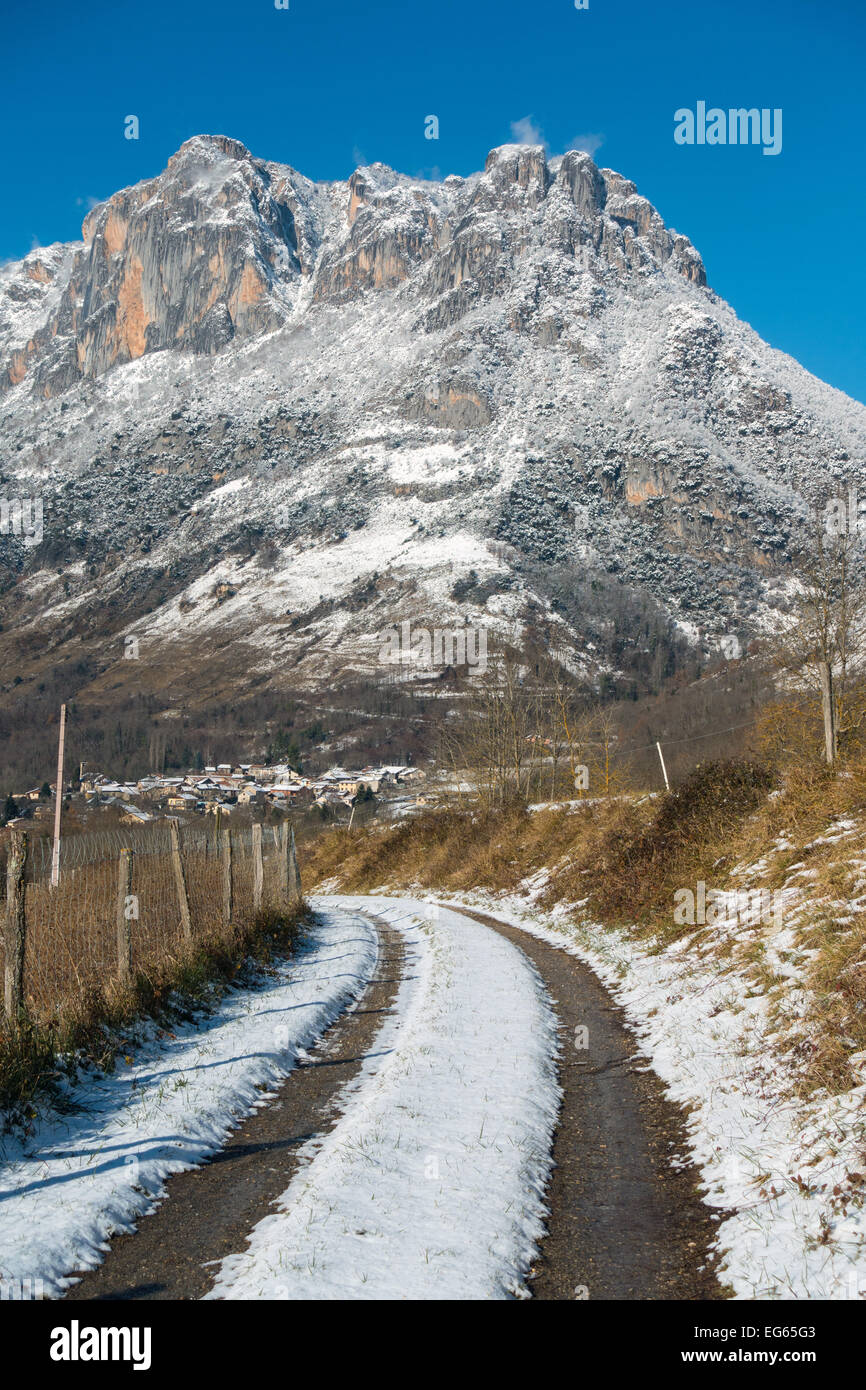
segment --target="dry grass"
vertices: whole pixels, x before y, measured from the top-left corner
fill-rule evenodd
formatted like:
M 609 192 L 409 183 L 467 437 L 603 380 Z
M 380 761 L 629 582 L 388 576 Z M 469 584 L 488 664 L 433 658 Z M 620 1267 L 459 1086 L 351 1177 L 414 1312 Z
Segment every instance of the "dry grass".
M 117 1031 L 139 1016 L 182 1011 L 211 997 L 214 991 L 230 981 L 249 957 L 264 962 L 275 950 L 290 951 L 297 935 L 302 908 L 282 904 L 278 885 L 279 857 L 265 839 L 263 910 L 253 909 L 253 865 L 251 839 L 233 835 L 231 919 L 223 923 L 223 862 L 213 837 L 190 833 L 183 843 L 183 868 L 190 913 L 191 936 L 184 934 L 176 879 L 165 827 L 153 831 L 134 837 L 131 895 L 135 906 L 129 925 L 133 961 L 129 978 L 120 979 L 117 933 L 118 849 L 97 836 L 68 842 L 70 863 L 63 869 L 60 885 L 52 889 L 38 847 L 28 866 L 26 886 L 26 937 L 23 1008 L 15 1021 L 0 1019 L 0 1113 L 20 1118 L 38 1093 L 55 1086 L 66 1064 L 83 1059 L 103 1067 L 111 1065 Z
M 501 890 L 514 887 L 530 872 L 567 852 L 573 840 L 576 818 L 559 811 L 530 816 L 518 802 L 500 812 L 484 814 L 452 810 L 429 812 L 391 827 L 374 826 L 361 831 L 336 830 L 323 835 L 309 845 L 304 863 L 305 882 L 312 886 L 334 877 L 350 891 L 364 892 L 386 883 L 459 891 L 479 887 Z
M 754 763 L 707 764 L 667 798 L 627 797 L 593 800 L 576 809 L 531 813 L 517 802 L 501 813 L 477 814 L 453 811 L 427 814 L 392 828 L 334 832 L 315 842 L 306 868 L 314 884 L 335 876 L 350 890 L 363 892 L 385 883 L 457 890 L 477 887 L 506 892 L 540 869 L 551 870 L 552 880 L 545 901 L 589 899 L 589 911 L 610 925 L 651 926 L 661 911 L 670 916 L 673 892 L 705 865 L 707 854 L 735 832 L 760 802 L 773 782 L 769 771 Z
M 852 923 L 842 923 L 827 910 L 814 915 L 804 936 L 804 945 L 816 953 L 806 973 L 806 983 L 812 1001 L 801 1037 L 795 1043 L 801 1059 L 800 1090 L 806 1094 L 819 1089 L 832 1094 L 846 1091 L 858 1081 L 851 1064 L 851 1055 L 866 1051 L 866 913 L 859 912 Z

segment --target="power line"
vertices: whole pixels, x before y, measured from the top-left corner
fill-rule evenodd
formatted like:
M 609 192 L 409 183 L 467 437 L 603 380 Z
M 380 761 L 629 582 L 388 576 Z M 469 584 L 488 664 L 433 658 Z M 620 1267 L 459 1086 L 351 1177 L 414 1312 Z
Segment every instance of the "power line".
M 666 746 L 712 738 L 744 728 L 753 726 L 759 721 L 752 720 L 723 729 L 713 730 L 707 733 L 674 739 L 664 738 L 636 748 L 628 748 L 624 750 L 633 753 L 655 748 L 657 742 L 661 742 Z
M 749 727 L 753 727 L 760 721 L 756 718 L 724 729 L 713 730 L 699 735 L 685 736 L 681 738 L 663 738 L 659 740 L 667 746 L 715 737 Z M 651 743 L 626 750 L 632 752 L 644 751 L 649 748 L 656 747 L 656 740 Z M 804 706 L 798 706 L 801 710 Z

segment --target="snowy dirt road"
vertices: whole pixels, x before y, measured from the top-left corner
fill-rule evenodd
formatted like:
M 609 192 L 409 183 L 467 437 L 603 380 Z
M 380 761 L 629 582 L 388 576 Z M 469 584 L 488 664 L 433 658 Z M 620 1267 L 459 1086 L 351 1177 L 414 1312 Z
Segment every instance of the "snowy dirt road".
M 626 1026 L 623 1013 L 588 967 L 554 947 L 494 917 L 461 907 L 461 911 L 517 944 L 533 961 L 554 1001 L 561 1042 L 559 1079 L 564 1096 L 553 1148 L 555 1166 L 546 1195 L 549 1210 L 547 1229 L 528 1284 L 534 1299 L 702 1300 L 722 1298 L 723 1291 L 713 1272 L 716 1256 L 707 1252 L 717 1233 L 718 1213 L 711 1212 L 697 1194 L 701 1173 L 689 1158 L 684 1112 L 666 1098 L 661 1082 L 636 1052 L 635 1036 Z
M 409 899 L 341 897 L 315 900 L 317 924 L 307 952 L 266 995 L 256 994 L 213 1025 L 207 1053 L 238 1071 L 262 1069 L 255 1050 L 274 1013 L 293 1061 L 269 1084 L 250 1118 L 240 1119 L 235 1085 L 224 1118 L 199 1051 L 174 1047 L 172 1075 L 201 1088 L 179 1127 L 175 1086 L 166 1100 L 156 1055 L 149 1056 L 136 1083 L 135 1119 L 151 1131 L 139 1150 L 160 1152 L 209 1105 L 211 1130 L 224 1126 L 221 1141 L 155 1172 L 115 1173 L 110 1204 L 100 1183 L 105 1155 L 123 1147 L 111 1141 L 132 1129 L 130 1097 L 82 1097 L 82 1114 L 65 1120 L 61 1152 L 53 1152 L 50 1126 L 0 1170 L 0 1250 L 5 1229 L 17 1239 L 15 1265 L 0 1256 L 0 1277 L 45 1277 L 47 1292 L 73 1299 L 293 1299 L 710 1298 L 720 1296 L 706 1253 L 714 1228 L 695 1191 L 697 1175 L 682 1155 L 681 1118 L 632 1056 L 633 1043 L 604 990 L 576 960 L 513 928 L 472 912 Z M 593 1063 L 575 1044 L 575 1031 L 587 1024 L 594 1034 Z M 41 1223 L 35 1256 L 24 1223 Z M 117 1183 L 130 1179 L 129 1216 Z

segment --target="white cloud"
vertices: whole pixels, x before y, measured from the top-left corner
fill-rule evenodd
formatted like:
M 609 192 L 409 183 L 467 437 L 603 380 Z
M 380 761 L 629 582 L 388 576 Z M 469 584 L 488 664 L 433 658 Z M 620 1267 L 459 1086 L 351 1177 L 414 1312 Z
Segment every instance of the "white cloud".
M 540 126 L 531 114 L 511 122 L 512 139 L 520 144 L 542 145 L 548 157 L 552 152 Z M 584 151 L 592 157 L 604 142 L 605 136 L 600 133 L 588 133 L 578 135 L 567 145 L 567 150 Z
M 511 132 L 514 139 L 517 143 L 535 145 L 543 145 L 547 150 L 547 143 L 544 138 L 541 130 L 530 114 L 511 123 Z
M 588 153 L 590 156 L 594 156 L 596 152 L 604 142 L 605 138 L 603 134 L 595 133 L 577 135 L 568 146 L 568 150 L 581 151 Z

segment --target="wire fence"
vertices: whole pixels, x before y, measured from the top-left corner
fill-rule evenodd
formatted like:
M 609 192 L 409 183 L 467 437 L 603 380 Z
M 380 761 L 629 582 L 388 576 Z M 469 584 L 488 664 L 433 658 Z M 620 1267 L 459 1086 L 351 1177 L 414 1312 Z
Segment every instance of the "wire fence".
M 200 829 L 166 821 L 158 824 L 70 837 L 60 844 L 59 882 L 52 883 L 52 841 L 13 834 L 5 863 L 6 900 L 2 938 L 3 1002 L 6 1014 L 14 1018 L 22 1008 L 37 1022 L 56 1015 L 69 1003 L 112 980 L 130 979 L 170 962 L 201 938 L 249 927 L 259 912 L 301 899 L 293 832 L 286 826 Z

